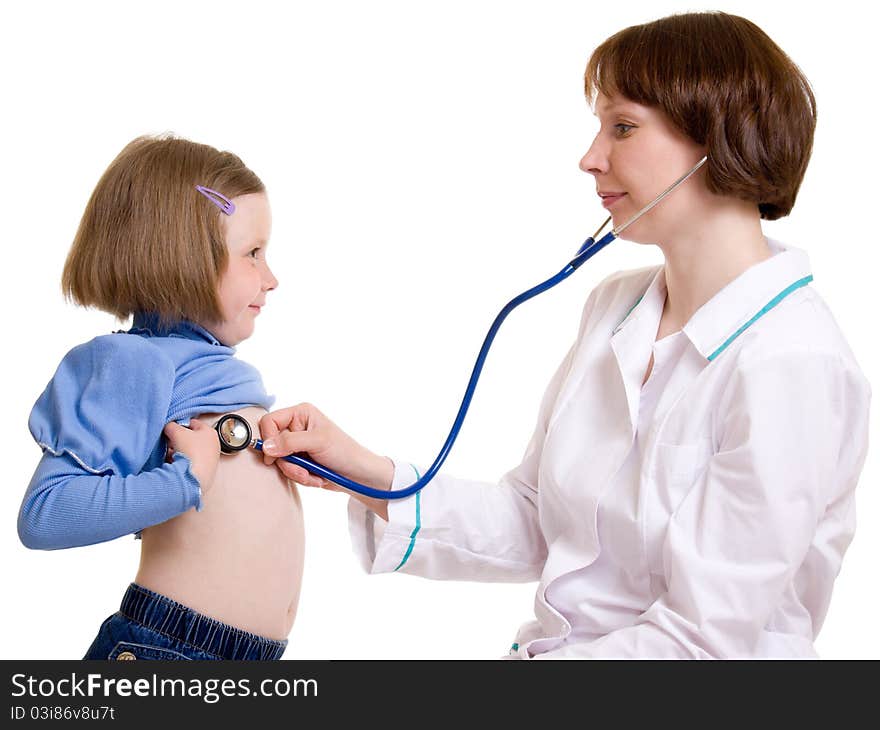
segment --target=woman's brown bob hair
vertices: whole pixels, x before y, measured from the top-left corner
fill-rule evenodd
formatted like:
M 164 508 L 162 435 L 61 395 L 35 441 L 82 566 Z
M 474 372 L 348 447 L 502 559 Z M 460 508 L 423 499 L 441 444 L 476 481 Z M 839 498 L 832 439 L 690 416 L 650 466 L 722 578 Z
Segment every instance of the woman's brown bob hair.
M 762 218 L 773 220 L 790 214 L 811 155 L 816 119 L 816 102 L 808 81 L 795 63 L 758 27 L 747 19 L 718 12 L 675 15 L 620 31 L 594 50 L 585 72 L 585 92 L 592 105 L 599 91 L 606 96 L 620 95 L 643 105 L 660 107 L 678 130 L 708 150 L 707 183 L 710 192 L 756 203 Z
M 222 319 L 217 291 L 219 279 L 228 261 L 220 209 L 195 189 L 197 184 L 208 187 L 229 198 L 266 191 L 262 182 L 236 155 L 170 135 L 139 137 L 128 144 L 110 164 L 90 197 L 63 270 L 62 289 L 66 297 L 83 306 L 94 306 L 123 319 L 137 312 L 155 313 L 166 323 L 184 319 L 200 322 L 216 322 Z

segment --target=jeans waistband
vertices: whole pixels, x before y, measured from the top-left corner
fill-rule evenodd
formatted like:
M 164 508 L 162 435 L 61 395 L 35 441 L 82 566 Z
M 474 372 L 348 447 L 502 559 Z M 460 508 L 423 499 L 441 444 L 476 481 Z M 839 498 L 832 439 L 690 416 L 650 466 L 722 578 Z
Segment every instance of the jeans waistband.
M 228 625 L 203 615 L 167 597 L 133 583 L 128 588 L 121 603 L 120 612 L 128 618 L 164 635 L 181 640 L 197 648 L 228 660 L 275 660 L 280 658 L 287 645 L 288 641 L 265 638 Z

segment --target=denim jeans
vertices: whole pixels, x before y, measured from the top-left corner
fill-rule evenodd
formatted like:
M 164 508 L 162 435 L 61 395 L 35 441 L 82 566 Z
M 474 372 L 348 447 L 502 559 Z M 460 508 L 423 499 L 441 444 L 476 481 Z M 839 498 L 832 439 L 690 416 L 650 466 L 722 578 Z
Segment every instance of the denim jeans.
M 132 583 L 126 591 L 119 610 L 104 621 L 97 636 L 83 659 L 120 660 L 280 660 L 288 641 L 264 638 L 212 619 L 166 597 Z

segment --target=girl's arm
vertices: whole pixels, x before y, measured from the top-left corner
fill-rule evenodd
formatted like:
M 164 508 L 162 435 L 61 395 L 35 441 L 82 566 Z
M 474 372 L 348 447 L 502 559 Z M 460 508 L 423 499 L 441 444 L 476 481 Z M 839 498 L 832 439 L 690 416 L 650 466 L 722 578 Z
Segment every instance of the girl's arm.
M 165 521 L 193 507 L 201 509 L 201 490 L 189 458 L 179 451 L 175 453 L 172 461 L 154 469 L 129 476 L 101 475 L 92 473 L 79 464 L 67 452 L 55 456 L 47 450 L 41 459 L 28 488 L 19 512 L 18 529 L 20 540 L 27 548 L 48 550 L 88 545 L 113 539 Z
M 166 423 L 176 374 L 173 362 L 149 341 L 136 335 L 114 334 L 96 338 L 69 351 L 35 405 L 29 421 L 30 431 L 44 452 L 26 492 L 19 514 L 18 527 L 21 541 L 30 548 L 51 549 L 91 544 L 125 535 L 166 520 L 193 507 L 201 509 L 201 491 L 210 486 L 218 457 L 218 442 L 213 430 L 193 420 L 193 430 Z M 163 463 L 164 449 L 159 445 L 163 432 L 176 453 L 171 463 Z

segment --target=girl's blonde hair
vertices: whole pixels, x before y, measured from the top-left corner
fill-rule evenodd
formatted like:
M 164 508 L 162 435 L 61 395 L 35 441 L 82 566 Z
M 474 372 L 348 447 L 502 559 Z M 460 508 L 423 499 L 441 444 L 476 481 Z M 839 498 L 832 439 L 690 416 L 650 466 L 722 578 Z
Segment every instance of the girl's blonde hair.
M 198 184 L 217 191 L 229 198 L 266 191 L 262 182 L 236 155 L 171 135 L 139 137 L 128 144 L 110 164 L 90 196 L 62 273 L 62 289 L 66 297 L 83 306 L 94 306 L 123 319 L 139 311 L 157 314 L 165 323 L 185 319 L 196 321 L 219 321 L 222 317 L 217 291 L 219 279 L 227 264 L 227 249 L 222 229 L 220 209 L 195 189 Z

